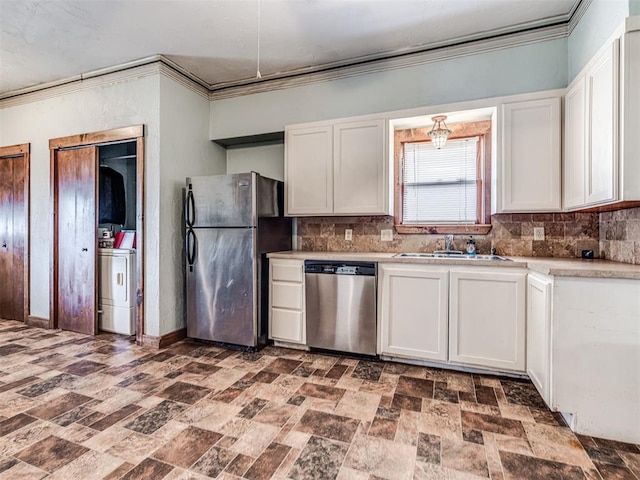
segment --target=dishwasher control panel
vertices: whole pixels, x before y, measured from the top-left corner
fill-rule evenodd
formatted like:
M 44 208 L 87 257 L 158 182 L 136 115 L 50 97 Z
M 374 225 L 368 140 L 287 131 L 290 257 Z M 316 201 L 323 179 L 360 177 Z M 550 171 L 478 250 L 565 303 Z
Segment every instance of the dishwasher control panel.
M 338 275 L 375 276 L 376 272 L 376 263 L 360 262 L 346 262 L 324 261 L 319 261 L 307 260 L 305 263 L 305 273 L 310 274 L 331 274 Z

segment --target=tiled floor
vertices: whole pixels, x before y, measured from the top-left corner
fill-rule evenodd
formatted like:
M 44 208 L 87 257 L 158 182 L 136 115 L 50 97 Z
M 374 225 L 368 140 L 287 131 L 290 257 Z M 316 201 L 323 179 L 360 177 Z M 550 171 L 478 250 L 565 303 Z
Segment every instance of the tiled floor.
M 640 479 L 640 446 L 576 436 L 548 411 L 529 382 L 389 363 L 364 361 L 269 347 L 258 353 L 240 353 L 188 341 L 159 352 L 132 345 L 127 338 L 104 334 L 94 338 L 71 333 L 28 328 L 17 322 L 0 321 L 0 479 L 205 479 L 403 479 Z

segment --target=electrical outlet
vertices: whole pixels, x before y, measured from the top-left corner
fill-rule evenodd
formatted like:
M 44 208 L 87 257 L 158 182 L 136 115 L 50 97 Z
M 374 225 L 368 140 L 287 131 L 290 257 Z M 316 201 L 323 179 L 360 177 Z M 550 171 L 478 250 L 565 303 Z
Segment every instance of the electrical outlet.
M 545 237 L 544 227 L 534 227 L 533 232 L 533 239 L 537 241 L 542 241 L 546 238 Z
M 352 241 L 353 237 L 353 230 L 351 229 L 345 229 L 345 237 L 344 237 L 346 241 Z
M 385 229 L 381 230 L 381 241 L 393 241 L 393 230 L 391 229 Z

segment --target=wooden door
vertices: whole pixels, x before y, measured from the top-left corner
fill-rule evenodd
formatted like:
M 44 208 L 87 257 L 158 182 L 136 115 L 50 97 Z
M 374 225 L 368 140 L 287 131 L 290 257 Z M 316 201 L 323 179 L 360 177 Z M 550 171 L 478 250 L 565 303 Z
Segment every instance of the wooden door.
M 56 220 L 56 243 L 53 248 L 58 250 L 55 257 L 54 270 L 56 275 L 54 299 L 54 313 L 58 328 L 93 335 L 97 333 L 96 298 L 97 291 L 96 282 L 97 261 L 96 257 L 97 177 L 96 172 L 98 157 L 98 152 L 95 145 L 81 148 L 55 151 L 55 179 L 54 202 L 57 211 Z
M 28 244 L 27 240 L 28 210 L 27 206 L 28 166 L 28 158 L 25 154 L 3 157 L 1 156 L 3 149 L 0 149 L 0 318 L 5 319 L 24 321 L 27 313 L 26 298 L 27 281 L 28 269 L 26 263 Z

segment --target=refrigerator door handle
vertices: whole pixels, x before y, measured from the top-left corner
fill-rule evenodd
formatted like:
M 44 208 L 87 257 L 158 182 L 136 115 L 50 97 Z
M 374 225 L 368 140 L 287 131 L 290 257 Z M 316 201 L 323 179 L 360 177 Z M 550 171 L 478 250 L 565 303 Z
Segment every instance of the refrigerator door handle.
M 189 271 L 193 273 L 193 267 L 195 259 L 197 247 L 197 239 L 194 230 L 190 227 L 187 232 L 187 239 L 186 243 L 187 255 L 187 262 L 189 267 Z
M 195 222 L 195 202 L 193 192 L 190 184 L 187 194 L 187 198 L 185 204 L 186 211 L 185 212 L 185 220 L 188 227 L 192 228 Z

